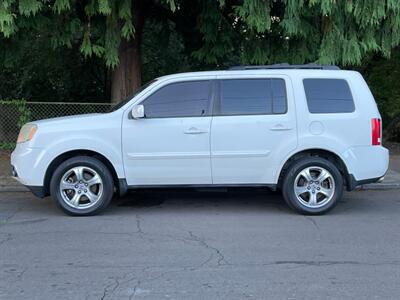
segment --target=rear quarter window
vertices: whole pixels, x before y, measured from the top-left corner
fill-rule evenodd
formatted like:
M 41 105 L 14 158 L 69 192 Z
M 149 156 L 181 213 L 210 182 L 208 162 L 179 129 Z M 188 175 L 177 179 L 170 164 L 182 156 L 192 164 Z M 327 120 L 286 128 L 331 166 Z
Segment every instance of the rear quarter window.
M 354 112 L 355 108 L 353 98 L 347 81 L 343 79 L 304 79 L 303 82 L 308 108 L 310 113 L 349 113 Z

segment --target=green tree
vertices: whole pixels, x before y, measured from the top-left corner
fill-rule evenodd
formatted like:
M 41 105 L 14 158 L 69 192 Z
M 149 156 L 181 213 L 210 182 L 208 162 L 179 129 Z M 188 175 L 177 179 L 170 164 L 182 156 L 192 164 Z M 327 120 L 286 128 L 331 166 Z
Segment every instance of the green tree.
M 367 54 L 373 52 L 381 53 L 386 58 L 390 56 L 391 50 L 400 43 L 400 1 L 396 0 L 286 0 L 277 1 L 267 0 L 220 1 L 203 0 L 204 9 L 200 17 L 201 23 L 200 30 L 203 35 L 203 45 L 195 54 L 197 58 L 216 64 L 223 64 L 234 56 L 239 57 L 239 63 L 260 64 L 283 62 L 295 63 L 316 62 L 324 64 L 359 65 Z
M 0 6 L 0 31 L 4 37 L 16 41 L 17 34 L 33 30 L 46 31 L 50 37 L 54 47 L 65 46 L 73 49 L 76 44 L 85 57 L 95 56 L 101 58 L 112 71 L 111 97 L 113 101 L 118 101 L 127 96 L 141 84 L 143 60 L 149 61 L 152 52 L 142 53 L 142 43 L 146 28 L 155 28 L 160 32 L 176 32 L 171 37 L 180 39 L 185 49 L 175 48 L 179 53 L 187 55 L 184 61 L 195 69 L 205 67 L 222 68 L 228 65 L 240 63 L 251 64 L 261 64 L 287 61 L 291 63 L 317 62 L 327 64 L 354 65 L 360 64 L 365 56 L 374 52 L 389 58 L 392 49 L 400 43 L 400 1 L 395 0 L 200 0 L 23 0 L 3 0 Z M 156 52 L 165 58 L 161 39 L 154 44 L 159 47 Z M 167 31 L 150 25 L 153 19 L 167 27 Z M 167 54 L 172 63 L 178 63 L 173 55 Z M 165 66 L 164 70 L 182 69 Z
M 399 82 L 400 72 L 400 48 L 397 48 L 392 51 L 391 59 L 386 59 L 378 55 L 375 55 L 365 63 L 360 71 L 363 73 L 377 102 L 381 114 L 384 122 L 383 126 L 384 132 L 384 138 L 393 141 L 400 142 L 400 86 Z
M 54 48 L 65 46 L 72 49 L 78 43 L 80 51 L 85 57 L 97 56 L 104 59 L 106 65 L 112 69 L 112 75 L 111 96 L 114 101 L 119 101 L 134 91 L 141 84 L 141 47 L 143 28 L 146 19 L 154 10 L 163 11 L 170 11 L 176 9 L 173 0 L 156 1 L 136 0 L 90 0 L 86 1 L 68 0 L 4 0 L 0 5 L 0 30 L 5 38 L 12 38 L 14 42 L 19 43 L 16 37 L 18 33 L 36 30 L 42 34 L 44 28 L 51 39 Z
M 80 54 L 78 45 L 74 45 L 70 48 L 61 48 L 53 49 L 49 38 L 45 32 L 39 32 L 28 30 L 22 34 L 18 33 L 12 40 L 0 37 L 0 100 L 15 99 L 27 99 L 31 101 L 76 102 L 108 102 L 110 97 L 110 74 L 102 59 L 95 57 L 86 59 Z

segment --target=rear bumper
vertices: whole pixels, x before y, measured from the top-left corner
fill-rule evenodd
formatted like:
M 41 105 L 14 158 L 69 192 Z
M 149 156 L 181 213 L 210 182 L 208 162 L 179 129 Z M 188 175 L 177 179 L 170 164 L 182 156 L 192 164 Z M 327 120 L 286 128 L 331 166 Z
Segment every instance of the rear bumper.
M 349 176 L 348 181 L 354 182 L 354 184 L 359 185 L 367 183 L 375 182 L 385 175 L 388 169 L 389 163 L 389 151 L 385 148 L 381 146 L 359 146 L 355 147 L 352 147 L 347 150 L 341 155 L 346 165 Z
M 361 186 L 361 185 L 373 183 L 380 182 L 383 180 L 384 176 L 373 178 L 361 180 L 356 180 L 353 174 L 349 174 L 347 178 L 347 182 L 346 189 L 347 191 L 351 191 L 354 190 L 357 186 Z
M 48 196 L 48 194 L 43 186 L 27 186 L 27 187 L 35 196 L 39 198 L 43 198 L 47 196 Z

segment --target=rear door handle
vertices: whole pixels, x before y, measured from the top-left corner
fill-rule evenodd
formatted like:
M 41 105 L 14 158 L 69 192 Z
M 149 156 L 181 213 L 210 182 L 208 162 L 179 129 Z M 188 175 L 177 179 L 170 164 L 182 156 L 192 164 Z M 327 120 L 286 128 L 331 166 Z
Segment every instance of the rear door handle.
M 291 128 L 284 124 L 280 123 L 276 124 L 275 124 L 271 127 L 270 128 L 271 131 L 283 131 L 290 130 Z
M 208 133 L 208 131 L 206 130 L 195 127 L 191 127 L 185 130 L 184 131 L 185 134 L 201 134 Z

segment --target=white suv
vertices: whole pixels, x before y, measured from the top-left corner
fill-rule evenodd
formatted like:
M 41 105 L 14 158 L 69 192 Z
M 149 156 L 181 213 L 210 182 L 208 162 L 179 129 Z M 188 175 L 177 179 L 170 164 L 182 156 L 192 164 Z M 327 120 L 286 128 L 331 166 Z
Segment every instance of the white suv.
M 388 168 L 388 150 L 381 146 L 381 118 L 372 94 L 363 78 L 358 72 L 341 70 L 335 66 L 306 65 L 284 65 L 235 67 L 229 70 L 178 74 L 158 78 L 144 87 L 131 98 L 115 107 L 111 113 L 83 115 L 36 121 L 24 125 L 11 159 L 13 176 L 39 197 L 50 195 L 65 212 L 72 215 L 91 215 L 99 212 L 109 204 L 114 193 L 124 194 L 129 189 L 148 187 L 258 186 L 281 190 L 288 205 L 299 212 L 307 214 L 320 214 L 332 209 L 341 197 L 344 187 L 349 191 L 361 184 L 381 180 Z

